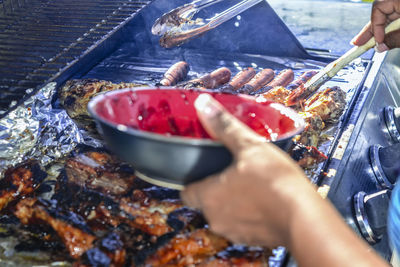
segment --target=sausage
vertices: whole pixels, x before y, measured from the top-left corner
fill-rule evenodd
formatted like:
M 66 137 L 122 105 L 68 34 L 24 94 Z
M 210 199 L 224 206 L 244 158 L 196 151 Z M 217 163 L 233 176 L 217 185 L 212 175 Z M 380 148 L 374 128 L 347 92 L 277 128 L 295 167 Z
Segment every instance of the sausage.
M 222 67 L 218 69 L 197 79 L 187 82 L 184 86 L 185 89 L 201 88 L 202 89 L 214 89 L 226 83 L 230 80 L 231 76 L 231 72 L 228 68 L 224 67 Z
M 315 75 L 318 73 L 318 72 L 314 70 L 310 70 L 305 72 L 299 77 L 297 79 L 287 86 L 287 89 L 292 90 L 293 90 L 300 86 L 304 84 L 309 80 Z
M 242 87 L 239 89 L 239 93 L 249 94 L 254 92 L 260 89 L 267 84 L 274 78 L 275 74 L 273 70 L 271 69 L 264 69 L 259 72 L 247 83 Z
M 163 79 L 161 80 L 159 84 L 165 86 L 171 86 L 175 85 L 179 82 L 186 78 L 187 74 L 189 70 L 189 65 L 187 62 L 181 61 L 176 63 L 169 68 L 164 75 Z
M 234 76 L 230 82 L 225 86 L 222 89 L 221 87 L 221 91 L 228 92 L 235 92 L 240 88 L 246 84 L 248 82 L 255 76 L 256 72 L 253 68 L 249 67 L 242 70 Z
M 287 69 L 283 70 L 269 83 L 264 87 L 257 91 L 256 92 L 257 94 L 264 93 L 271 89 L 275 87 L 283 87 L 287 86 L 290 82 L 292 82 L 294 78 L 294 74 L 292 70 L 290 69 Z
M 212 89 L 216 88 L 226 83 L 230 80 L 231 76 L 231 72 L 228 68 L 224 67 L 222 67 L 200 78 L 200 79 L 204 85 L 205 88 Z

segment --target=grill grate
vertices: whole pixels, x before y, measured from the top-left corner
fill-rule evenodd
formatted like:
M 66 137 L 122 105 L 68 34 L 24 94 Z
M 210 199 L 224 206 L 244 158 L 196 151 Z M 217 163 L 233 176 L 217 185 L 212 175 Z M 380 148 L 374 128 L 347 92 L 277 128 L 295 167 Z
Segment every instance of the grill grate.
M 83 0 L 0 0 L 0 116 L 10 110 L 39 86 L 45 83 L 56 79 L 64 69 L 71 66 L 87 51 L 95 45 L 99 45 L 105 36 L 116 30 L 118 26 L 134 16 L 140 9 L 148 4 L 151 0 L 146 1 L 136 0 Z

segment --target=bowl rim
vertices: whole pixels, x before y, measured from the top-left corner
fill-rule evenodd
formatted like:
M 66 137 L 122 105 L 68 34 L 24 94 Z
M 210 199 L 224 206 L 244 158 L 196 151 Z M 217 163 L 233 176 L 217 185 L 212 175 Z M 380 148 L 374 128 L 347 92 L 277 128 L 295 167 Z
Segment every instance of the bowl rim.
M 160 142 L 177 143 L 187 145 L 200 146 L 198 145 L 220 147 L 224 146 L 222 142 L 210 139 L 204 139 L 181 136 L 167 135 L 140 130 L 135 129 L 122 124 L 114 123 L 99 116 L 95 110 L 96 105 L 102 100 L 109 95 L 131 91 L 160 90 L 174 90 L 185 89 L 178 86 L 141 86 L 139 87 L 131 87 L 110 91 L 102 92 L 94 96 L 89 102 L 87 106 L 88 112 L 94 119 L 111 127 L 118 131 L 144 138 L 152 139 Z M 305 127 L 305 120 L 299 116 L 296 111 L 277 102 L 270 101 L 281 106 L 294 116 L 297 117 L 297 121 L 301 124 L 296 129 L 296 131 L 289 132 L 284 134 L 283 137 L 273 141 L 265 139 L 268 142 L 275 143 L 273 142 L 285 141 L 301 133 Z M 217 91 L 208 90 L 190 89 L 202 93 L 214 93 Z M 236 94 L 241 97 L 256 99 L 252 96 L 241 94 Z

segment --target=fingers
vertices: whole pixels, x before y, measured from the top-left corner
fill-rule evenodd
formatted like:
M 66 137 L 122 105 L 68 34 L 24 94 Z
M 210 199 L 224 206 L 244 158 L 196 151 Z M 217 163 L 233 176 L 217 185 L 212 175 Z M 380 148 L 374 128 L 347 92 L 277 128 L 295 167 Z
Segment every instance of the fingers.
M 239 152 L 250 144 L 265 142 L 265 139 L 254 132 L 247 126 L 241 122 L 228 112 L 224 108 L 219 102 L 214 99 L 208 94 L 202 94 L 195 100 L 195 105 L 200 121 L 209 134 L 223 143 L 233 154 L 237 156 Z
M 381 44 L 384 40 L 385 32 L 384 30 L 387 22 L 387 16 L 388 16 L 394 12 L 393 1 L 375 1 L 372 8 L 371 15 L 371 28 L 377 44 Z
M 372 28 L 371 26 L 371 22 L 368 22 L 358 34 L 353 38 L 351 42 L 353 45 L 360 46 L 364 44 L 370 40 L 373 36 Z
M 366 43 L 370 38 L 374 37 L 376 42 L 376 51 L 381 52 L 385 51 L 392 47 L 386 43 L 385 32 L 385 27 L 391 22 L 400 17 L 400 0 L 376 0 L 373 4 L 371 15 L 371 21 L 352 39 L 351 43 L 357 46 L 360 46 Z
M 391 33 L 386 34 L 384 41 L 384 45 L 385 43 L 389 49 L 391 49 L 400 47 L 400 30 L 396 30 L 398 31 L 389 32 Z

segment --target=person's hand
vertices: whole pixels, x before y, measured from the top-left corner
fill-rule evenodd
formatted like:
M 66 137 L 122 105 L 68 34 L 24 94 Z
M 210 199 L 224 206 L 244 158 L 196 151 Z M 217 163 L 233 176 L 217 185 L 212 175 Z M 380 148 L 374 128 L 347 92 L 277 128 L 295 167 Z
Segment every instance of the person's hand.
M 233 153 L 234 163 L 221 173 L 209 177 L 202 181 L 187 186 L 181 194 L 183 201 L 188 205 L 202 210 L 210 225 L 211 230 L 222 235 L 235 242 L 257 245 L 269 246 L 284 245 L 288 243 L 289 225 L 291 221 L 292 208 L 299 191 L 306 193 L 316 193 L 303 172 L 291 158 L 277 147 L 257 134 L 230 114 L 215 100 L 209 94 L 201 94 L 195 103 L 199 117 L 203 125 L 212 136 L 219 140 Z
M 400 18 L 400 0 L 375 0 L 372 7 L 371 17 L 371 21 L 354 37 L 351 43 L 357 46 L 360 46 L 366 43 L 371 37 L 375 37 L 376 42 L 376 46 L 375 48 L 377 52 L 383 52 L 393 48 L 400 47 L 400 30 L 394 31 L 385 35 L 384 29 L 388 24 L 396 19 Z

